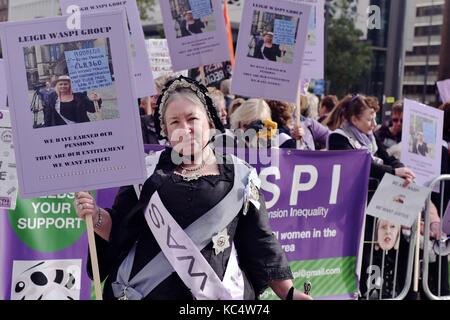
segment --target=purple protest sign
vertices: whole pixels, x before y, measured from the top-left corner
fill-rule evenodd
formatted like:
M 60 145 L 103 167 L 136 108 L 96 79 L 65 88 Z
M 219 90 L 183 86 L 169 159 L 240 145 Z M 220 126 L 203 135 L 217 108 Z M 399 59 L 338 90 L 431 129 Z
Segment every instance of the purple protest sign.
M 145 165 L 142 156 L 142 135 L 139 116 L 135 98 L 130 52 L 122 49 L 129 41 L 124 10 L 101 13 L 83 15 L 82 29 L 67 31 L 65 17 L 49 18 L 23 22 L 10 22 L 2 24 L 2 40 L 7 72 L 9 99 L 20 191 L 22 198 L 32 198 L 38 196 L 104 188 L 127 184 L 139 183 L 145 176 Z M 83 48 L 104 48 L 107 52 L 109 68 L 114 79 L 109 87 L 98 89 L 89 92 L 73 93 L 70 78 L 65 72 L 67 65 L 63 52 Z M 47 67 L 38 68 L 28 61 L 35 61 Z M 40 52 L 47 52 L 51 60 L 47 60 Z M 51 59 L 58 60 L 56 65 Z M 38 70 L 35 74 L 29 70 Z M 41 88 L 46 82 L 47 88 Z
M 444 120 L 444 112 L 440 110 L 409 99 L 404 99 L 404 105 L 402 131 L 401 156 L 401 160 L 405 165 L 413 170 L 416 176 L 415 182 L 419 185 L 424 186 L 429 186 L 432 181 L 441 174 L 443 124 Z M 439 183 L 434 188 L 434 192 L 439 192 Z
M 305 281 L 309 281 L 312 285 L 311 296 L 321 299 L 356 299 L 358 287 L 357 267 L 366 201 L 370 162 L 370 156 L 365 152 L 311 152 L 281 149 L 272 151 L 270 159 L 279 159 L 277 166 L 265 165 L 256 165 L 262 183 L 261 188 L 265 198 L 271 226 L 286 253 L 295 278 L 294 282 L 297 288 L 302 288 Z M 274 299 L 274 294 L 269 290 L 263 294 L 262 299 Z
M 222 1 L 218 0 L 202 0 L 188 1 L 176 0 L 170 1 L 164 0 L 160 0 L 161 14 L 162 12 L 165 35 L 167 39 L 174 71 L 196 68 L 201 66 L 229 60 L 229 52 L 228 43 L 222 6 Z
M 231 89 L 232 93 L 245 96 L 295 102 L 297 101 L 298 90 L 302 67 L 311 8 L 309 5 L 285 1 L 255 0 L 247 0 L 244 5 L 237 46 L 236 61 Z M 280 39 L 285 43 L 276 44 Z
M 150 61 L 148 57 L 145 45 L 145 39 L 142 27 L 138 8 L 135 0 L 122 1 L 108 0 L 59 0 L 63 13 L 67 13 L 69 7 L 75 5 L 79 6 L 80 11 L 83 15 L 87 13 L 106 12 L 113 10 L 122 9 L 126 10 L 127 32 L 129 35 L 129 39 L 131 51 L 132 64 L 134 73 L 134 79 L 137 97 L 143 97 L 153 95 L 156 91 L 150 65 Z
M 18 199 L 16 210 L 0 212 L 0 271 L 2 275 L 0 282 L 0 298 L 15 300 L 91 300 L 91 282 L 86 272 L 88 246 L 84 222 L 77 217 L 73 205 L 74 193 L 59 195 L 54 197 L 30 199 L 31 200 Z

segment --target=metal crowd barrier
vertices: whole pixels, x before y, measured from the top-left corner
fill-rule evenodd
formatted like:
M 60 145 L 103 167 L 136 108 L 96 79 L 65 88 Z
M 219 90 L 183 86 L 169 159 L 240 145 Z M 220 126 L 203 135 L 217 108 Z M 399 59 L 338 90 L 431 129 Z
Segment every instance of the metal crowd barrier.
M 366 216 L 366 227 L 369 230 L 364 230 L 365 234 L 370 236 L 369 240 L 364 238 L 363 261 L 368 258 L 368 263 L 362 263 L 361 277 L 361 281 L 366 283 L 360 284 L 360 291 L 362 287 L 366 292 L 360 292 L 360 298 L 367 300 L 402 300 L 406 298 L 409 292 L 412 281 L 417 233 L 417 222 L 412 228 L 409 237 L 409 243 L 406 247 L 406 239 L 402 240 L 403 244 L 398 247 L 394 252 L 389 250 L 385 251 L 380 248 L 376 252 L 374 247 L 378 245 L 376 240 L 377 226 L 378 218 Z M 378 183 L 372 183 L 368 184 L 373 186 L 369 188 L 369 194 L 375 192 Z M 400 261 L 405 255 L 400 256 L 400 249 L 407 253 L 407 257 L 406 261 Z M 398 242 L 403 236 L 401 226 L 398 230 Z M 394 266 L 390 265 L 386 260 L 391 260 L 394 259 Z M 402 288 L 397 287 L 398 280 L 403 283 Z M 372 221 L 373 226 L 367 225 L 367 221 Z M 399 274 L 400 269 L 406 272 Z M 376 279 L 372 276 L 378 276 Z M 377 254 L 377 259 L 374 258 Z M 363 276 L 364 272 L 367 275 Z M 372 283 L 373 279 L 376 282 Z
M 423 262 L 423 267 L 422 280 L 423 290 L 425 294 L 429 299 L 434 300 L 450 300 L 450 295 L 445 296 L 440 294 L 443 292 L 441 291 L 442 275 L 449 270 L 442 270 L 442 261 L 441 257 L 445 257 L 447 255 L 441 255 L 441 246 L 439 246 L 438 254 L 437 262 L 438 260 L 438 285 L 437 292 L 431 292 L 429 284 L 429 274 L 430 268 L 429 254 L 430 249 L 428 245 L 424 245 Z M 445 181 L 450 181 L 450 175 L 442 175 L 434 180 L 429 187 L 433 188 L 439 183 L 441 183 L 441 187 L 440 198 L 441 196 L 440 207 L 438 209 L 441 220 L 441 232 L 442 230 L 442 219 L 448 203 L 444 203 L 445 185 Z M 431 200 L 431 192 L 430 194 L 426 206 L 424 224 L 424 239 L 429 239 L 430 233 L 430 208 L 429 204 Z M 448 262 L 448 255 L 447 260 Z

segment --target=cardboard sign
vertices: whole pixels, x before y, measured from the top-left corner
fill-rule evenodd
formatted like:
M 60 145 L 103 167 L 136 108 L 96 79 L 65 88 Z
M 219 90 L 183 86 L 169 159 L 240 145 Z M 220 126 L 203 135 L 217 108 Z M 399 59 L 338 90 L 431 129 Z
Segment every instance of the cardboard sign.
M 164 0 L 160 0 L 160 6 L 163 19 L 164 29 L 170 51 L 170 54 L 174 70 L 177 71 L 195 68 L 205 65 L 216 63 L 229 60 L 229 51 L 226 31 L 224 17 L 222 9 L 222 1 L 215 0 L 211 1 L 200 1 L 200 0 L 189 2 L 178 0 L 170 1 Z M 204 8 L 209 6 L 211 14 L 207 16 L 199 17 L 194 17 L 197 9 L 200 16 L 210 12 Z
M 104 188 L 137 183 L 145 179 L 145 165 L 142 156 L 142 135 L 140 121 L 135 99 L 130 52 L 122 49 L 129 44 L 129 38 L 124 11 L 115 11 L 83 15 L 82 30 L 66 30 L 66 17 L 49 18 L 23 22 L 9 22 L 2 24 L 0 28 L 5 59 L 8 63 L 6 69 L 13 134 L 21 198 L 33 198 L 38 196 Z M 74 93 L 71 89 L 71 82 L 65 74 L 57 74 L 66 70 L 65 51 L 79 50 L 84 48 L 108 48 L 109 63 L 114 74 L 114 79 L 109 87 L 98 89 L 94 92 Z M 53 52 L 57 50 L 59 63 L 55 65 L 45 60 L 45 56 L 37 53 Z M 38 89 L 41 82 L 51 82 L 53 87 L 45 95 Z M 34 70 L 34 65 L 28 61 L 36 61 L 45 67 L 39 68 L 37 74 L 27 72 L 30 68 Z
M 232 93 L 244 96 L 285 101 L 296 102 L 301 75 L 308 29 L 308 24 L 311 7 L 308 5 L 285 1 L 255 0 L 247 0 L 244 5 L 242 21 L 238 38 L 236 59 L 231 89 Z M 292 23 L 295 27 L 295 32 L 289 32 L 296 34 L 295 40 L 292 45 L 279 45 L 275 43 L 273 35 L 276 21 L 281 19 Z M 288 23 L 283 21 L 283 25 Z
M 425 206 L 426 200 L 430 192 L 429 188 L 419 186 L 415 184 L 410 184 L 407 188 L 403 187 L 404 179 L 389 174 L 385 174 L 374 195 L 367 209 L 367 214 L 405 226 L 411 227 L 416 220 L 420 212 Z
M 65 14 L 68 7 L 72 5 L 76 5 L 80 7 L 81 14 L 103 12 L 122 9 L 126 11 L 127 30 L 129 35 L 129 40 L 132 57 L 132 64 L 134 75 L 134 82 L 136 89 L 136 99 L 141 97 L 150 96 L 156 94 L 156 89 L 154 85 L 154 81 L 151 70 L 150 63 L 145 45 L 145 40 L 136 0 L 119 1 L 113 0 L 59 0 L 63 14 Z M 83 24 L 83 18 L 81 20 Z
M 443 123 L 443 111 L 405 98 L 403 116 L 401 152 L 401 160 L 405 165 L 413 170 L 417 177 L 416 183 L 423 186 L 429 186 L 430 182 L 441 174 Z M 433 190 L 439 193 L 439 185 Z

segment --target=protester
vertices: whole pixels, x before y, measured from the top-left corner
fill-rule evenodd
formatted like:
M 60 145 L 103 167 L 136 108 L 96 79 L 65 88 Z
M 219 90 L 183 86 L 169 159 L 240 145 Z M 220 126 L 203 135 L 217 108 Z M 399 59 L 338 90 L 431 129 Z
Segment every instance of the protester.
M 161 92 L 164 87 L 165 83 L 174 78 L 174 74 L 169 74 L 163 75 L 155 79 L 155 86 L 158 94 L 148 97 L 144 97 L 139 100 L 141 127 L 143 138 L 143 144 L 159 144 L 159 138 L 155 128 L 154 119 L 154 115 L 156 108 L 156 103 Z
M 144 97 L 139 100 L 139 105 L 141 113 L 140 117 L 141 121 L 141 127 L 143 138 L 143 144 L 159 144 L 159 141 L 154 124 L 153 113 L 153 109 L 151 103 L 151 97 Z
M 271 120 L 271 111 L 267 103 L 262 99 L 249 99 L 242 104 L 232 115 L 230 119 L 231 130 L 233 130 L 235 135 L 236 144 L 238 147 L 259 148 L 263 148 L 278 147 L 278 144 L 274 145 L 272 144 L 278 140 L 275 139 L 277 130 L 277 124 Z
M 403 112 L 403 101 L 399 100 L 392 105 L 391 115 L 391 119 L 388 125 L 384 124 L 379 129 L 375 131 L 375 135 L 377 138 L 384 146 L 389 155 L 396 157 L 398 159 L 401 157 L 399 156 L 400 150 L 400 144 L 402 136 Z
M 219 90 L 214 87 L 208 87 L 208 91 L 210 96 L 212 99 L 217 112 L 220 119 L 224 127 L 228 127 L 228 115 L 226 109 L 225 101 L 225 97 L 223 93 Z
M 373 134 L 373 130 L 375 127 L 375 120 L 376 110 L 372 109 L 366 102 L 364 97 L 359 95 L 346 96 L 336 107 L 335 114 L 338 120 L 335 125 L 339 128 L 329 135 L 328 146 L 329 150 L 341 150 L 364 149 L 370 152 L 372 159 L 370 172 L 370 176 L 380 181 L 386 172 L 403 178 L 410 182 L 415 179 L 415 174 L 396 159 L 388 155 L 382 145 L 378 144 Z
M 205 87 L 191 79 L 181 77 L 169 82 L 159 98 L 155 121 L 157 130 L 172 146 L 146 159 L 149 177 L 144 184 L 139 198 L 132 186 L 121 188 L 111 209 L 98 208 L 92 196 L 85 192 L 78 193 L 75 200 L 78 215 L 82 218 L 93 214 L 98 249 L 101 279 L 105 280 L 104 299 L 175 299 L 180 300 L 203 299 L 255 299 L 269 285 L 281 299 L 311 299 L 293 288 L 292 275 L 283 250 L 270 229 L 264 199 L 258 188 L 260 184 L 254 169 L 235 157 L 219 155 L 209 146 L 211 129 L 224 130 Z M 196 257 L 194 265 L 202 270 L 213 269 L 206 283 L 201 286 L 191 273 L 189 261 L 171 266 L 164 257 L 174 255 L 182 246 Z M 155 236 L 149 229 L 167 228 L 167 236 Z M 165 243 L 169 241 L 161 255 L 159 243 Z M 185 239 L 190 236 L 195 245 L 190 245 Z M 248 196 L 244 197 L 243 190 L 249 190 Z M 170 232 L 181 227 L 184 231 Z
M 325 147 L 329 132 L 329 130 L 314 119 L 308 118 L 301 116 L 300 121 L 300 126 L 298 126 L 294 123 L 292 113 L 293 115 L 294 106 L 286 102 L 268 100 L 267 102 L 271 110 L 272 118 L 278 125 L 280 133 L 280 148 L 297 148 L 296 140 L 300 141 L 300 150 L 316 150 L 316 145 Z
M 332 95 L 328 95 L 323 98 L 320 102 L 319 109 L 319 115 L 318 122 L 322 124 L 323 124 L 323 122 L 328 116 L 333 109 L 338 103 L 338 100 L 336 96 Z
M 50 93 L 48 97 L 47 103 L 44 107 L 44 126 L 47 127 L 69 124 L 91 122 L 87 114 L 88 113 L 94 113 L 100 110 L 102 101 L 97 93 L 93 91 L 90 93 L 89 98 L 86 92 L 78 93 L 72 93 L 70 76 L 62 75 L 55 81 L 55 91 Z M 98 109 L 96 109 L 95 103 L 97 103 Z
M 225 100 L 225 104 L 227 112 L 229 112 L 231 103 L 234 99 L 235 98 L 234 95 L 232 95 L 230 91 L 231 83 L 231 79 L 225 79 L 220 82 L 220 90 L 224 95 Z
M 246 100 L 242 98 L 235 98 L 230 104 L 229 109 L 228 116 L 231 117 L 231 116 Z
M 309 92 L 300 95 L 300 101 L 301 115 L 307 118 L 317 119 L 319 114 L 318 112 L 319 104 L 319 100 L 317 96 Z

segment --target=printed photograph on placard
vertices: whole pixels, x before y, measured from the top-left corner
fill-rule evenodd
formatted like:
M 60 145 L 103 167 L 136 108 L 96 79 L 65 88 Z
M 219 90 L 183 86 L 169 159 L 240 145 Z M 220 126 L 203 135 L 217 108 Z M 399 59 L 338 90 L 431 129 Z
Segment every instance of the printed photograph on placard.
M 413 113 L 411 114 L 409 135 L 410 133 L 409 146 L 409 152 L 415 154 L 433 159 L 435 159 L 436 153 L 436 137 L 437 125 L 436 121 L 418 115 Z
M 185 37 L 197 34 L 215 31 L 216 27 L 213 8 L 211 0 L 169 0 L 173 22 L 177 38 Z
M 294 56 L 294 50 L 296 43 L 297 32 L 299 24 L 299 18 L 295 17 L 266 12 L 259 10 L 254 10 L 253 15 L 249 44 L 248 57 L 252 57 L 258 59 L 280 62 L 288 64 L 292 64 Z
M 92 122 L 119 118 L 119 113 L 117 105 L 117 99 L 112 62 L 108 39 L 100 38 L 91 40 L 24 47 L 23 52 L 25 61 L 29 100 L 29 106 L 33 128 L 40 128 Z

